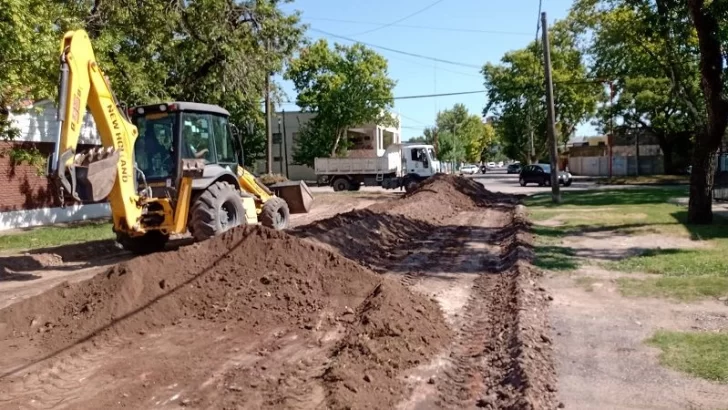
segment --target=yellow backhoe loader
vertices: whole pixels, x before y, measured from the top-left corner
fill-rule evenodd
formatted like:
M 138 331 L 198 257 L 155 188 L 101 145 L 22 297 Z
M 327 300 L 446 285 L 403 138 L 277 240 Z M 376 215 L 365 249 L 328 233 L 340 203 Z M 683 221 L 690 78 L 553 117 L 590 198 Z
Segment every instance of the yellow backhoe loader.
M 190 232 L 198 242 L 217 235 L 237 225 L 260 223 L 275 229 L 286 229 L 290 213 L 309 212 L 313 198 L 305 183 L 288 184 L 280 198 L 243 167 L 242 140 L 229 121 L 229 112 L 218 106 L 192 102 L 167 102 L 136 107 L 125 110 L 121 109 L 106 78 L 98 65 L 87 33 L 80 30 L 66 33 L 62 41 L 58 117 L 60 125 L 54 153 L 49 164 L 49 175 L 57 190 L 57 197 L 62 206 L 67 202 L 96 202 L 109 199 L 116 239 L 124 248 L 135 253 L 149 253 L 163 249 L 170 235 Z M 87 107 L 94 119 L 103 146 L 82 152 L 78 151 L 79 136 Z

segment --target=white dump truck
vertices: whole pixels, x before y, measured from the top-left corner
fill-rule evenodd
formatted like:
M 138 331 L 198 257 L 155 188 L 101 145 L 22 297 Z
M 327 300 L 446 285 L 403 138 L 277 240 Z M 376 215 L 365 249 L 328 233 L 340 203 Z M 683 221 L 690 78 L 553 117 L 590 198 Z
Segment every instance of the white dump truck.
M 394 144 L 387 148 L 382 156 L 369 158 L 315 158 L 315 169 L 318 185 L 331 185 L 335 191 L 354 191 L 359 190 L 361 186 L 380 186 L 386 189 L 396 189 L 402 187 L 408 192 L 415 188 L 416 184 L 440 172 L 440 163 L 436 158 L 433 146 L 424 144 Z

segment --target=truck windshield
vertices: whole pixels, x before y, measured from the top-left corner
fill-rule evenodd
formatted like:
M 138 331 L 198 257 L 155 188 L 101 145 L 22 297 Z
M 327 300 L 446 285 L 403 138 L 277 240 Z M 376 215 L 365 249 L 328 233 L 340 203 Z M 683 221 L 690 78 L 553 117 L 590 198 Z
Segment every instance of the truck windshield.
M 427 151 L 429 155 L 433 161 L 437 160 L 437 158 L 434 149 L 430 148 L 428 148 Z

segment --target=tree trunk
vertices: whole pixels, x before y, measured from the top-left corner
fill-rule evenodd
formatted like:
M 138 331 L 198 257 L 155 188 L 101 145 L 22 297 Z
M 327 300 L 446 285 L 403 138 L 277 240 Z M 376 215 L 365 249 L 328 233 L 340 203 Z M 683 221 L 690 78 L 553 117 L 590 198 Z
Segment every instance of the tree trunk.
M 335 157 L 338 149 L 343 132 L 341 130 L 337 130 L 336 133 L 336 138 L 331 152 L 330 157 Z
M 688 222 L 698 224 L 708 224 L 712 223 L 713 216 L 712 211 L 712 189 L 714 176 L 715 160 L 715 150 L 711 149 L 700 142 L 702 138 L 699 135 L 693 152 L 692 163 L 693 166 L 690 178 L 690 195 L 688 213 Z
M 723 79 L 723 59 L 719 37 L 719 26 L 716 16 L 706 6 L 704 0 L 688 0 L 688 6 L 698 36 L 700 52 L 701 85 L 703 90 L 708 115 L 707 123 L 703 130 L 697 136 L 694 147 L 688 217 L 688 223 L 707 224 L 712 222 L 712 197 L 711 193 L 713 181 L 714 157 L 723 139 L 728 121 L 728 102 L 722 98 Z

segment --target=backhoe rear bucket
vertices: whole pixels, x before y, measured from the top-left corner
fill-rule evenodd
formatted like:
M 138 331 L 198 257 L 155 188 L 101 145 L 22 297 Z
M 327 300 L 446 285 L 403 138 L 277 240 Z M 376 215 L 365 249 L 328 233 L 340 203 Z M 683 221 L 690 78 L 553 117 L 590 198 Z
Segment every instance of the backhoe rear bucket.
M 310 190 L 303 181 L 288 181 L 277 183 L 268 188 L 277 196 L 285 200 L 288 205 L 291 214 L 308 213 L 312 205 L 314 198 Z
M 119 151 L 114 151 L 101 149 L 85 154 L 77 155 L 75 161 L 75 169 L 77 185 L 77 191 L 81 200 L 97 202 L 106 199 L 110 193 L 113 187 L 117 177 L 117 167 L 119 159 Z

